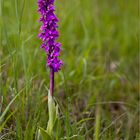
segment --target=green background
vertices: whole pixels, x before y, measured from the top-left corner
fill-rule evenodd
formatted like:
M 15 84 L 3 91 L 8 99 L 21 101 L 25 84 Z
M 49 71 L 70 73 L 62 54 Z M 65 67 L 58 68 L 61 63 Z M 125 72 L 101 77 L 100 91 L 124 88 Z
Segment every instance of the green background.
M 89 140 L 139 140 L 139 127 L 138 125 L 139 109 L 138 105 L 139 99 L 139 84 L 138 67 L 139 63 L 138 58 L 139 53 L 138 42 L 139 38 L 138 34 L 139 30 L 138 25 L 138 8 L 139 4 L 137 0 L 56 0 L 56 13 L 59 18 L 59 29 L 60 35 L 59 40 L 62 44 L 62 50 L 60 58 L 64 61 L 64 66 L 61 71 L 55 74 L 55 96 L 60 108 L 61 125 L 57 130 L 57 139 Z M 48 119 L 47 102 L 47 96 L 49 85 L 49 69 L 46 70 L 46 55 L 44 51 L 40 49 L 41 41 L 37 37 L 41 23 L 38 22 L 40 16 L 37 10 L 37 0 L 0 0 L 0 84 L 0 116 L 4 110 L 15 95 L 21 93 L 17 99 L 13 103 L 8 110 L 3 120 L 5 124 L 0 134 L 0 139 L 11 140 L 33 140 L 38 126 L 46 128 Z

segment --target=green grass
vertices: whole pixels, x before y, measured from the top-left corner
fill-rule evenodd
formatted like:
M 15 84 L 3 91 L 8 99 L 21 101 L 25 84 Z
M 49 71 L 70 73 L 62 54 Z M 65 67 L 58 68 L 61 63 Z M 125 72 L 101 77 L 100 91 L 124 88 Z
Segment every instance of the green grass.
M 57 0 L 56 5 L 57 9 L 56 12 L 60 20 L 59 25 L 60 37 L 59 39 L 63 46 L 63 50 L 61 56 L 65 64 L 61 72 L 55 75 L 55 97 L 59 104 L 60 112 L 60 124 L 58 125 L 56 137 L 59 140 L 63 139 L 66 140 L 140 140 L 140 135 L 138 123 L 139 117 L 139 86 L 138 67 L 139 63 L 138 58 L 139 51 L 138 44 L 138 32 L 140 31 L 138 27 L 138 1 L 128 0 L 106 0 L 63 0 L 59 1 Z M 47 94 L 49 86 L 49 69 L 46 70 L 46 56 L 44 51 L 40 49 L 41 42 L 37 37 L 40 25 L 38 22 L 39 18 L 37 11 L 37 2 L 34 0 L 0 0 L 0 89 L 0 140 L 31 140 L 35 139 L 35 135 L 39 126 L 46 128 L 48 120 L 47 100 L 43 101 Z

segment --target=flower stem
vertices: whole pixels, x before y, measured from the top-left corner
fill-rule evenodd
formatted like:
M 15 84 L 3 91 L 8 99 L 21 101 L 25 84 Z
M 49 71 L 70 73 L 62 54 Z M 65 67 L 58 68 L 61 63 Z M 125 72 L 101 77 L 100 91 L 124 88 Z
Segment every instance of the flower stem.
M 53 98 L 54 92 L 54 71 L 51 67 L 50 69 L 50 94 Z

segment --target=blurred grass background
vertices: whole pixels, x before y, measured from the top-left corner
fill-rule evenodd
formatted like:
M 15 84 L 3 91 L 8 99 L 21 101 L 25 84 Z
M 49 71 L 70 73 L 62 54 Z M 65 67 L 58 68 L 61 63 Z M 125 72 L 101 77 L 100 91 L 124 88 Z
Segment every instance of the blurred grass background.
M 61 57 L 65 64 L 62 70 L 55 76 L 55 95 L 60 107 L 60 117 L 63 123 L 58 127 L 57 136 L 58 139 L 75 140 L 140 140 L 139 123 L 139 75 L 138 71 L 139 61 L 138 34 L 139 30 L 138 25 L 138 8 L 139 4 L 138 1 L 128 0 L 69 0 L 56 0 L 56 13 L 60 19 L 59 26 L 60 36 L 59 40 L 62 44 L 63 49 Z M 47 104 L 47 90 L 49 86 L 49 70 L 46 70 L 46 55 L 44 51 L 40 49 L 41 42 L 37 37 L 40 25 L 38 22 L 40 16 L 37 12 L 37 0 L 0 0 L 0 85 L 0 114 L 2 114 L 9 103 L 17 94 L 19 94 L 8 110 L 1 123 L 0 128 L 0 139 L 11 140 L 33 140 L 38 126 L 46 127 L 48 119 Z

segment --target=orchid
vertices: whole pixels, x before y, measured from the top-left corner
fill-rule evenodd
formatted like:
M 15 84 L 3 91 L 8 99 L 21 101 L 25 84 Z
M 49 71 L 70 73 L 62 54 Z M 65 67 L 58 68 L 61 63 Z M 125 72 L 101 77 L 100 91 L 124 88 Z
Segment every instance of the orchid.
M 57 40 L 59 36 L 59 32 L 57 30 L 58 26 L 57 24 L 59 20 L 58 19 L 54 12 L 55 12 L 54 0 L 38 0 L 38 11 L 41 15 L 40 20 L 38 21 L 42 22 L 42 26 L 40 27 L 40 31 L 41 31 L 38 36 L 42 41 L 43 42 L 41 46 L 45 51 L 47 55 L 47 65 L 50 69 L 50 92 L 53 97 L 54 85 L 54 72 L 58 72 L 63 64 L 63 62 L 58 58 L 60 54 L 61 48 L 61 43 L 59 42 L 57 42 Z

